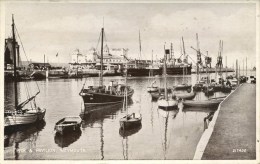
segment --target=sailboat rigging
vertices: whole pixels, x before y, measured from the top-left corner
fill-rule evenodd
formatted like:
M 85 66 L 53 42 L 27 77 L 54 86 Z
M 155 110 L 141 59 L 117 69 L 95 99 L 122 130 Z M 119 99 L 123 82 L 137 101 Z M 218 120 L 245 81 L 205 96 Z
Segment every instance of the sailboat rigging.
M 158 107 L 163 109 L 168 110 L 175 108 L 178 108 L 178 101 L 174 100 L 171 95 L 170 97 L 168 94 L 167 83 L 167 76 L 166 72 L 167 70 L 166 66 L 167 54 L 170 54 L 170 50 L 169 49 L 165 49 L 165 45 L 164 48 L 164 69 L 163 73 L 164 77 L 164 96 L 160 97 L 159 98 L 158 103 Z
M 4 113 L 5 124 L 5 128 L 8 128 L 20 125 L 23 125 L 35 123 L 35 122 L 43 120 L 45 115 L 46 109 L 42 109 L 36 105 L 36 100 L 35 102 L 36 97 L 40 92 L 37 82 L 36 83 L 37 86 L 39 91 L 33 96 L 29 96 L 29 92 L 27 87 L 27 93 L 28 99 L 23 102 L 19 104 L 18 103 L 18 96 L 17 83 L 18 77 L 17 79 L 16 52 L 16 46 L 15 27 L 14 18 L 12 14 L 12 47 L 13 54 L 14 74 L 14 96 L 15 101 L 14 110 L 6 110 Z M 25 105 L 29 103 L 29 102 L 32 103 L 33 100 L 33 105 L 31 104 L 31 108 L 25 108 Z
M 101 66 L 99 78 L 99 86 L 93 87 L 95 86 L 90 86 L 86 89 L 84 88 L 85 84 L 83 86 L 79 94 L 83 99 L 85 107 L 85 111 L 86 109 L 88 113 L 92 109 L 89 107 L 101 107 L 105 105 L 120 103 L 124 101 L 125 93 L 124 95 L 124 90 L 127 90 L 127 98 L 131 98 L 134 92 L 134 90 L 130 87 L 122 84 L 118 84 L 111 81 L 109 85 L 107 86 L 103 85 L 103 42 L 104 28 L 102 28 L 101 31 L 101 47 L 100 64 Z
M 156 80 L 153 78 L 153 80 L 151 84 L 151 86 L 147 87 L 147 91 L 151 93 L 152 92 L 157 92 L 159 88 L 156 86 L 153 85 L 156 83 Z M 150 71 L 149 76 L 149 80 L 151 76 L 153 76 L 153 50 L 152 53 L 152 69 Z
M 124 117 L 120 119 L 119 124 L 120 122 L 120 129 L 125 130 L 131 129 L 141 126 L 142 117 L 141 114 L 138 116 L 136 116 L 136 113 L 134 113 L 128 114 L 127 99 L 128 90 L 125 87 L 124 94 L 124 98 L 123 109 L 126 110 L 126 116 L 124 116 Z M 126 69 L 125 84 L 127 87 L 127 60 L 126 63 Z

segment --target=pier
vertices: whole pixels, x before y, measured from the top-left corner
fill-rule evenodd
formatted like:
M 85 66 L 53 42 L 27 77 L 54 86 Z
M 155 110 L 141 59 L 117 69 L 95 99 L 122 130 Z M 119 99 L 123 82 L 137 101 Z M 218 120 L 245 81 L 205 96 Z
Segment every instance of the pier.
M 252 160 L 256 159 L 256 85 L 244 83 L 238 88 L 221 103 L 218 110 L 215 114 L 210 127 L 204 133 L 199 143 L 195 154 L 194 159 L 213 160 Z

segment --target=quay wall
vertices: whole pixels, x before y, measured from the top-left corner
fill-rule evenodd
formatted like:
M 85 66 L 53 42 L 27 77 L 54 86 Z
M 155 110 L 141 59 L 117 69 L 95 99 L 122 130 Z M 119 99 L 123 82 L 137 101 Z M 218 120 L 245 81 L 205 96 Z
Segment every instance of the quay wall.
M 256 85 L 245 83 L 241 85 L 233 92 L 220 104 L 218 109 L 215 113 L 213 118 L 207 130 L 203 134 L 197 146 L 195 154 L 193 159 L 214 160 L 255 160 L 256 158 Z

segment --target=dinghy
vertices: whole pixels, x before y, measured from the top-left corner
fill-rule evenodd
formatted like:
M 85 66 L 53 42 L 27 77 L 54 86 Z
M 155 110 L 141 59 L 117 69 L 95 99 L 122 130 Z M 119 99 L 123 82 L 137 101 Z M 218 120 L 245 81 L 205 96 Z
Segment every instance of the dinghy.
M 142 117 L 140 113 L 140 115 L 136 117 L 135 113 L 131 113 L 133 114 L 129 114 L 120 119 L 120 127 L 125 130 L 127 129 L 131 129 L 137 127 L 139 127 L 141 125 Z
M 128 110 L 127 101 L 128 103 L 127 99 L 128 91 L 129 90 L 125 89 L 124 92 L 123 106 L 123 110 L 126 110 L 126 115 L 122 118 L 121 118 L 119 122 L 120 124 L 120 128 L 124 129 L 122 130 L 127 130 L 133 128 L 134 128 L 141 125 L 142 118 L 141 113 L 138 117 L 136 114 L 137 113 L 128 114 Z M 125 84 L 127 87 L 127 62 L 125 62 L 126 64 L 126 69 Z M 140 102 L 141 104 L 141 101 Z
M 62 134 L 61 135 L 68 132 L 71 132 L 80 130 L 81 123 L 82 121 L 80 117 L 78 116 L 68 116 L 60 120 L 55 124 L 55 128 L 53 129 L 57 132 L 56 133 Z

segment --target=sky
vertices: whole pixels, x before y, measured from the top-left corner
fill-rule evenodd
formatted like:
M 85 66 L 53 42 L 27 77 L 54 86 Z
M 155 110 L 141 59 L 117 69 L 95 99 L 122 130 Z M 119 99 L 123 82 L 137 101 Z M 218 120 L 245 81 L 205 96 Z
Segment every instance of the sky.
M 19 33 L 27 55 L 33 61 L 43 62 L 44 53 L 50 62 L 59 62 L 68 63 L 71 58 L 71 54 L 78 48 L 84 55 L 92 46 L 96 49 L 101 29 L 104 26 L 106 38 L 106 44 L 111 48 L 129 48 L 128 57 L 137 58 L 139 54 L 139 30 L 141 35 L 142 55 L 142 59 L 151 59 L 152 53 L 158 58 L 162 58 L 164 53 L 164 46 L 169 49 L 172 42 L 174 51 L 176 57 L 180 56 L 180 41 L 182 36 L 184 38 L 186 53 L 196 61 L 196 53 L 190 46 L 196 47 L 196 33 L 198 33 L 201 51 L 205 54 L 208 50 L 208 53 L 213 59 L 213 66 L 216 62 L 216 58 L 218 54 L 219 44 L 219 40 L 223 40 L 223 57 L 227 56 L 227 62 L 230 67 L 235 63 L 235 59 L 239 59 L 240 64 L 248 57 L 248 66 L 255 65 L 256 57 L 256 3 L 82 3 L 59 3 L 51 2 L 45 3 L 33 2 L 29 3 L 7 2 L 5 5 L 5 38 L 11 35 L 11 15 L 14 14 L 15 23 Z M 23 53 L 22 60 L 25 60 Z

